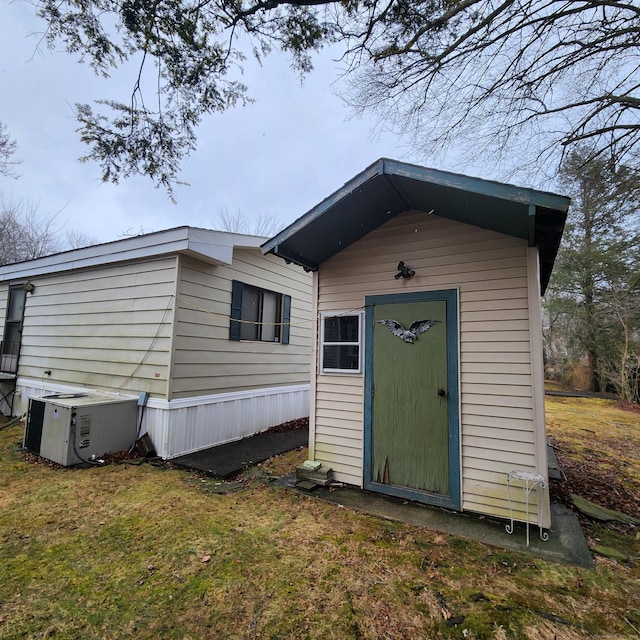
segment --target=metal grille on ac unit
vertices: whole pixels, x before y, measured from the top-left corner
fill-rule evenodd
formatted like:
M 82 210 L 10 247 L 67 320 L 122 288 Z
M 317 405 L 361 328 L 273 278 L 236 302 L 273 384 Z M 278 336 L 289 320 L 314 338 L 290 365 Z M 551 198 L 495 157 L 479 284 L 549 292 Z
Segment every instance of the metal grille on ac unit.
M 136 440 L 138 407 L 136 399 L 115 397 L 104 394 L 79 394 L 59 394 L 30 399 L 24 442 L 24 449 L 65 466 L 70 466 L 130 448 Z

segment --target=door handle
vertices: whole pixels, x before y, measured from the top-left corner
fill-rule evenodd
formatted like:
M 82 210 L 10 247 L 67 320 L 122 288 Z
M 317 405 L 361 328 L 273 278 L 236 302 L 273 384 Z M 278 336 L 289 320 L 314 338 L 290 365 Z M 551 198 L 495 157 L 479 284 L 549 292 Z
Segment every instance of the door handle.
M 438 396 L 442 397 L 446 397 L 447 393 L 445 389 L 441 388 L 439 388 L 437 392 Z

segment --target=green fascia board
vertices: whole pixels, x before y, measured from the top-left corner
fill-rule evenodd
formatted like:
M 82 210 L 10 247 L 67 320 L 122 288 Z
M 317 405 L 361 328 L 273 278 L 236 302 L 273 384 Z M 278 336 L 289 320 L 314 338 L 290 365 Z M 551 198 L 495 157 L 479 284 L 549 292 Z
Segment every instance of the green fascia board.
M 514 202 L 526 205 L 532 204 L 548 208 L 566 212 L 571 199 L 553 193 L 515 186 L 510 184 L 419 166 L 388 159 L 380 159 L 377 164 L 382 164 L 384 173 L 410 178 L 417 181 L 426 182 L 454 189 Z
M 271 251 L 276 247 L 280 245 L 320 217 L 331 208 L 369 180 L 378 175 L 378 168 L 377 164 L 373 164 L 346 183 L 342 187 L 326 198 L 275 236 L 262 245 L 262 249 L 265 254 Z
M 526 240 L 529 246 L 540 246 L 543 291 L 550 274 L 562 234 L 570 199 L 556 194 L 419 166 L 383 158 L 368 167 L 281 232 L 261 246 L 264 253 L 273 253 L 308 270 L 316 270 L 320 264 L 403 211 L 418 210 Z
M 474 191 L 458 189 L 432 182 L 423 182 L 393 175 L 390 180 L 407 195 L 410 209 L 425 211 L 447 219 L 499 232 L 523 239 L 528 239 L 529 232 L 528 207 L 517 200 L 497 199 L 492 196 Z

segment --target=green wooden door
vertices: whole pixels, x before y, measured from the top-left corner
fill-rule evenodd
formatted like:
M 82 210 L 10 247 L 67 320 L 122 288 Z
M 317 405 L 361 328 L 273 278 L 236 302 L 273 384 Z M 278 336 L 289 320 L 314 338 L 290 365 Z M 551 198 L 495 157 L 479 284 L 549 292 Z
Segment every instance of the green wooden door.
M 457 414 L 457 378 L 450 370 L 453 360 L 457 363 L 457 354 L 451 354 L 452 344 L 449 334 L 457 328 L 451 325 L 450 301 L 430 294 L 425 296 L 388 296 L 383 302 L 369 306 L 370 351 L 367 370 L 369 399 L 368 424 L 369 488 L 397 495 L 404 495 L 431 503 L 455 506 L 458 489 L 457 437 L 452 438 L 453 433 L 457 434 L 457 416 L 452 426 L 451 417 Z

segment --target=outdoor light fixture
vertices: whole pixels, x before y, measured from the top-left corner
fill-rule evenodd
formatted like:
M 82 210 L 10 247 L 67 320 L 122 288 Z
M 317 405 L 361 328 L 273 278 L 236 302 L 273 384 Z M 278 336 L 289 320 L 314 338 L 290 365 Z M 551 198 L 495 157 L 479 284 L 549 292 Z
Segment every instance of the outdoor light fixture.
M 35 289 L 35 285 L 32 282 L 28 281 L 24 284 L 24 288 L 25 292 L 29 293 L 33 293 Z
M 408 279 L 415 275 L 415 271 L 406 266 L 404 262 L 400 261 L 397 266 L 398 272 L 394 277 L 397 280 L 401 278 Z

